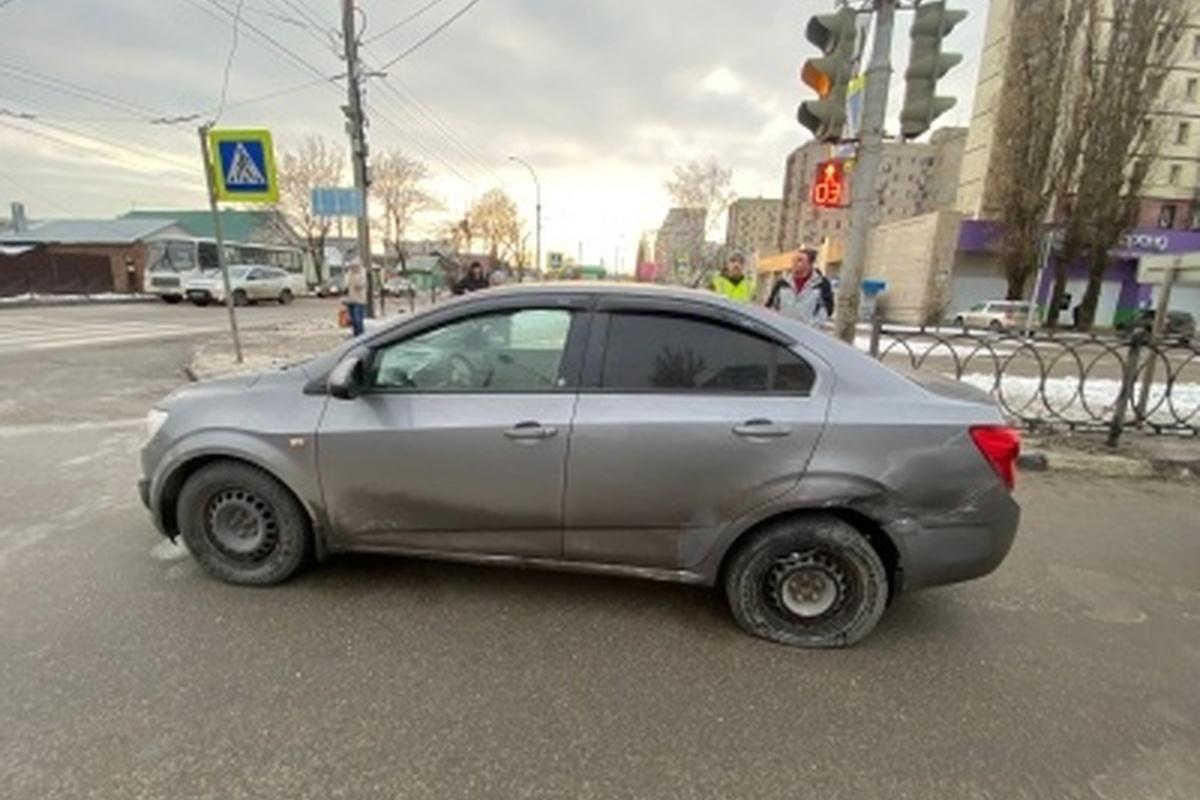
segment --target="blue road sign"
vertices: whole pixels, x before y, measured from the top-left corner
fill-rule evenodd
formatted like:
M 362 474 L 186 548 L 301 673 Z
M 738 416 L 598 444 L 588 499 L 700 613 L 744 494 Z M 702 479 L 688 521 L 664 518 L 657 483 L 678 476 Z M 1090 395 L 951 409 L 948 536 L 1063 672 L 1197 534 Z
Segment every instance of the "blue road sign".
M 214 130 L 209 132 L 211 149 L 214 154 L 217 179 L 217 198 L 226 201 L 274 203 L 279 198 L 270 133 L 265 130 Z
M 337 217 L 360 217 L 363 212 L 363 200 L 361 191 L 355 188 L 329 187 L 316 187 L 311 190 L 311 201 L 314 214 L 318 216 Z

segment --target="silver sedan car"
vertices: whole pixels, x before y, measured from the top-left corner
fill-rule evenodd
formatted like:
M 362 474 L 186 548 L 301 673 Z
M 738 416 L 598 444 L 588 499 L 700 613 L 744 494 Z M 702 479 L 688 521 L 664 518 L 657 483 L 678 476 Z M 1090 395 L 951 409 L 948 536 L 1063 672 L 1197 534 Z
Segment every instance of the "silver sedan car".
M 738 624 L 752 634 L 790 645 L 822 647 L 851 645 L 871 631 L 898 592 L 985 576 L 1000 564 L 1014 539 L 1020 512 L 1011 495 L 1019 440 L 987 396 L 959 383 L 901 375 L 822 333 L 769 312 L 693 291 L 635 286 L 570 285 L 506 288 L 477 293 L 403 320 L 288 369 L 185 386 L 150 411 L 140 491 L 156 525 L 167 537 L 179 537 L 210 574 L 235 584 L 273 584 L 336 552 L 358 551 L 618 574 L 721 587 Z

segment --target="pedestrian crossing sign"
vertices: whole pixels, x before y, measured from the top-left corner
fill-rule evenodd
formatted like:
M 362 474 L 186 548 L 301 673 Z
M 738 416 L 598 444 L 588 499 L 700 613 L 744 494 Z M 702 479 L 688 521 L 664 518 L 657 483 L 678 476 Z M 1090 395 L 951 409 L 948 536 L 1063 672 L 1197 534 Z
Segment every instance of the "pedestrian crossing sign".
M 252 203 L 274 203 L 278 201 L 278 188 L 271 136 L 270 132 L 264 129 L 244 130 L 210 130 L 209 135 L 209 148 L 214 167 L 217 199 L 222 201 Z

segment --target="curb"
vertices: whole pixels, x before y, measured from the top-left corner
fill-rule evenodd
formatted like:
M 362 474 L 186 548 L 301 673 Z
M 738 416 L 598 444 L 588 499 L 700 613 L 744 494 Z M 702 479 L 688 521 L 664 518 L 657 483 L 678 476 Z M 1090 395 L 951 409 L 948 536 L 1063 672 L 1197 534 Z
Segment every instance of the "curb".
M 111 306 L 162 302 L 158 296 L 133 296 L 133 297 L 96 300 L 86 298 L 66 299 L 50 299 L 26 300 L 5 302 L 0 298 L 0 314 L 6 309 L 20 309 L 54 307 L 83 306 Z

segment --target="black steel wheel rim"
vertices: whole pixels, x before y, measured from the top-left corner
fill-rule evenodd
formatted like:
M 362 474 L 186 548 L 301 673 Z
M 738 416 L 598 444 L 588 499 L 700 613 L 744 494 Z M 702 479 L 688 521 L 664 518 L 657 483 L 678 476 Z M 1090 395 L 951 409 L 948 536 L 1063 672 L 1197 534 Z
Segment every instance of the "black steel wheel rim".
M 270 556 L 279 545 L 279 525 L 274 509 L 264 500 L 252 492 L 244 489 L 227 489 L 219 492 L 212 497 L 207 505 L 205 517 L 205 533 L 208 540 L 220 553 L 234 560 L 250 563 L 260 562 Z

